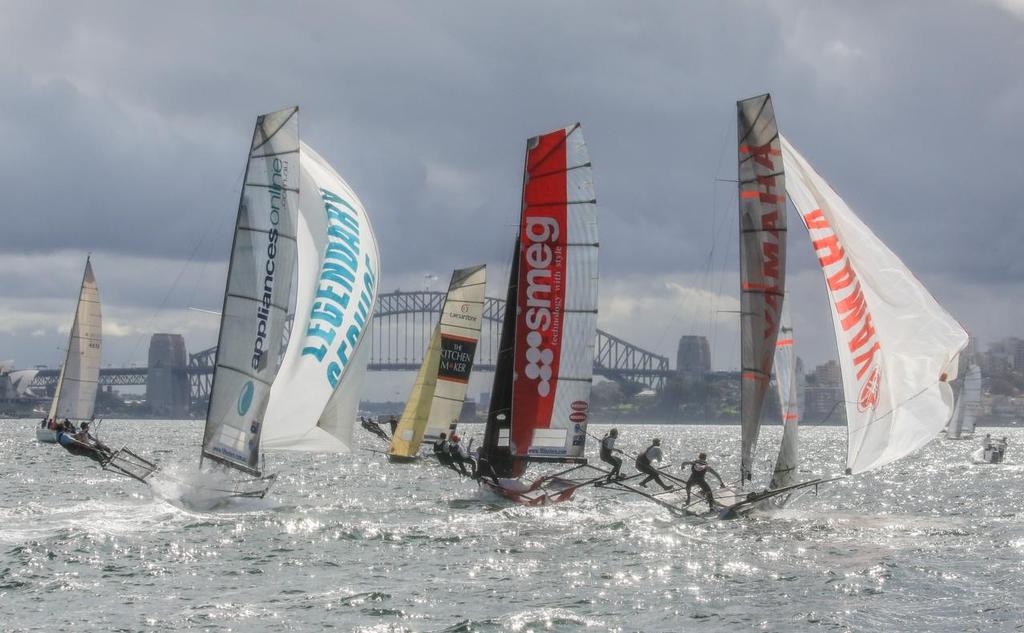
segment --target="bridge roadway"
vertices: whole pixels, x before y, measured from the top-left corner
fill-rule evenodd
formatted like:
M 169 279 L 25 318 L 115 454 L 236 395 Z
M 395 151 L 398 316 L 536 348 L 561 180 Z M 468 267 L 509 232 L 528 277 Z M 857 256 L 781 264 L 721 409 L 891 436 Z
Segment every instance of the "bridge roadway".
M 417 371 L 444 301 L 445 293 L 435 291 L 395 292 L 379 295 L 370 334 L 371 354 L 369 369 L 373 371 Z M 666 378 L 675 373 L 670 370 L 668 358 L 645 350 L 598 328 L 595 344 L 594 374 L 613 380 L 636 383 L 657 389 L 662 387 Z M 485 301 L 483 329 L 477 350 L 475 368 L 482 371 L 493 371 L 500 339 L 500 329 L 505 307 L 504 299 L 488 297 Z M 188 367 L 184 368 L 189 378 L 194 400 L 208 397 L 216 353 L 214 347 L 190 355 Z M 125 368 L 100 368 L 100 386 L 146 386 L 149 368 L 143 367 Z M 57 382 L 58 369 L 41 369 L 33 380 L 32 387 L 52 388 Z

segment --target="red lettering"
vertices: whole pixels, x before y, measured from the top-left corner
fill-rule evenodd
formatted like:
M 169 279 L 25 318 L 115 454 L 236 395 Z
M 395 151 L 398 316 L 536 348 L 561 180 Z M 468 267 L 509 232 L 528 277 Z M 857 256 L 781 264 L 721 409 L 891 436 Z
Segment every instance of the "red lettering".
M 880 350 L 880 344 L 876 341 L 872 346 L 872 347 L 862 354 L 854 358 L 854 362 L 856 366 L 864 365 L 857 371 L 857 379 L 860 380 L 871 365 L 874 357 L 874 354 Z
M 778 279 L 780 275 L 779 248 L 778 243 L 764 242 L 762 246 L 763 253 L 762 264 L 762 276 Z
M 875 333 L 872 320 L 871 315 L 867 314 L 862 327 L 849 342 L 848 346 L 851 352 L 854 352 L 868 343 Z
M 830 290 L 835 291 L 844 289 L 856 281 L 856 276 L 851 267 L 848 258 L 844 263 L 843 267 L 838 271 L 827 277 L 827 282 Z
M 819 255 L 819 259 L 820 265 L 824 268 L 833 264 L 845 257 L 845 252 L 834 234 L 820 240 L 813 241 L 812 245 L 816 252 L 826 250 L 825 254 Z
M 806 214 L 803 217 L 805 224 L 809 230 L 816 229 L 827 229 L 831 228 L 829 223 L 820 209 L 816 209 Z
M 865 299 L 858 282 L 853 291 L 843 299 L 836 302 L 837 311 L 842 315 L 848 315 L 842 318 L 841 324 L 844 331 L 848 331 L 854 327 L 864 316 L 867 311 L 867 307 Z

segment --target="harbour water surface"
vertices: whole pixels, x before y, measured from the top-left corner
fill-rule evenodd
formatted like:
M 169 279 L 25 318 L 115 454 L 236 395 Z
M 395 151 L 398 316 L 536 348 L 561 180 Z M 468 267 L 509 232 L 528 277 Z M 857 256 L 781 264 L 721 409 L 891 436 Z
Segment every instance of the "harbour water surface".
M 368 449 L 347 456 L 271 453 L 266 466 L 279 477 L 268 500 L 238 502 L 210 510 L 185 505 L 173 483 L 152 488 L 102 471 L 92 462 L 36 442 L 31 419 L 0 421 L 0 628 L 4 631 L 428 631 L 999 631 L 1024 629 L 1024 430 L 992 429 L 1011 441 L 1006 464 L 971 465 L 972 441 L 936 441 L 918 453 L 878 472 L 837 481 L 780 513 L 738 520 L 678 519 L 639 497 L 588 488 L 570 503 L 539 509 L 506 506 L 477 492 L 476 486 L 433 464 L 392 465 Z M 196 468 L 200 422 L 108 421 L 101 424 L 101 437 L 112 445 L 128 444 L 164 465 L 170 474 L 187 479 Z M 660 436 L 671 464 L 705 449 L 727 479 L 735 477 L 738 426 L 621 426 L 623 448 L 632 452 L 652 436 Z M 845 455 L 845 428 L 802 429 L 803 476 L 840 473 Z M 766 427 L 760 440 L 766 454 L 779 438 L 779 427 Z M 379 441 L 358 429 L 360 446 L 380 449 Z

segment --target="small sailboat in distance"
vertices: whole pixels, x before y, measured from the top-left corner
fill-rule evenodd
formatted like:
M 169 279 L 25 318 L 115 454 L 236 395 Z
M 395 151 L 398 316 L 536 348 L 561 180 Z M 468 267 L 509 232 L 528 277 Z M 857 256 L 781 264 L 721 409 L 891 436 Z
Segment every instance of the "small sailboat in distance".
M 410 395 L 389 446 L 388 456 L 390 461 L 402 462 L 416 459 L 422 442 L 433 442 L 458 419 L 463 406 L 480 334 L 486 286 L 486 266 L 480 265 L 454 271 L 442 307 L 439 321 L 434 330 Z
M 568 500 L 580 486 L 595 483 L 597 479 L 573 480 L 569 476 L 585 468 L 608 474 L 586 464 L 585 447 L 596 333 L 598 278 L 598 246 L 597 213 L 590 159 L 579 123 L 530 139 L 527 144 L 520 221 L 513 254 L 500 345 L 484 439 L 479 452 L 478 481 L 481 487 L 523 505 L 541 505 Z M 522 479 L 529 465 L 567 464 L 569 468 L 528 481 Z
M 99 291 L 91 264 L 91 258 L 87 257 L 83 273 L 76 309 L 67 344 L 65 355 L 47 417 L 36 430 L 37 441 L 48 443 L 57 443 L 57 432 L 53 426 L 63 420 L 82 421 L 93 419 L 98 386 L 102 341 L 102 320 Z
M 961 439 L 969 439 L 973 437 L 976 421 L 981 409 L 982 387 L 981 375 L 979 366 L 971 362 L 962 380 L 959 392 L 956 398 L 955 410 L 946 429 L 946 439 L 956 440 Z

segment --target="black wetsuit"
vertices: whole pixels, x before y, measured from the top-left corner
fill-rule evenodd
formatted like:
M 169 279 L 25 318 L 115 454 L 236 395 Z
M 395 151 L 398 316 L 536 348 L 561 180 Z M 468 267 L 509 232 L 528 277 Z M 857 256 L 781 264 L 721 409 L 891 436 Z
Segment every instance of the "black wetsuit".
M 708 503 L 710 509 L 714 509 L 714 500 L 712 491 L 706 480 L 706 477 L 709 467 L 706 461 L 699 459 L 689 464 L 691 471 L 685 486 L 687 494 L 687 504 L 689 503 L 691 486 L 697 485 L 703 492 Z
M 461 452 L 461 444 L 449 443 L 449 455 L 451 463 L 448 465 L 464 476 L 471 477 L 475 477 L 475 464 L 471 458 L 464 457 Z M 469 463 L 473 472 L 466 470 L 465 463 Z
M 602 461 L 611 465 L 612 469 L 608 476 L 609 479 L 618 477 L 622 463 L 622 460 L 613 454 L 613 446 L 617 438 L 607 435 L 601 440 L 600 457 Z
M 378 423 L 367 419 L 362 419 L 361 424 L 364 429 L 376 435 L 386 441 L 390 439 L 385 432 L 380 427 Z
M 451 460 L 448 449 L 448 439 L 437 439 L 433 445 L 433 452 L 435 456 L 442 465 L 449 466 L 451 465 Z
M 660 477 L 659 473 L 652 465 L 651 460 L 646 455 L 652 446 L 640 453 L 636 460 L 635 465 L 636 470 L 648 476 L 639 483 L 640 487 L 645 487 L 652 480 L 659 484 L 663 489 L 668 490 L 672 487 L 665 484 Z

